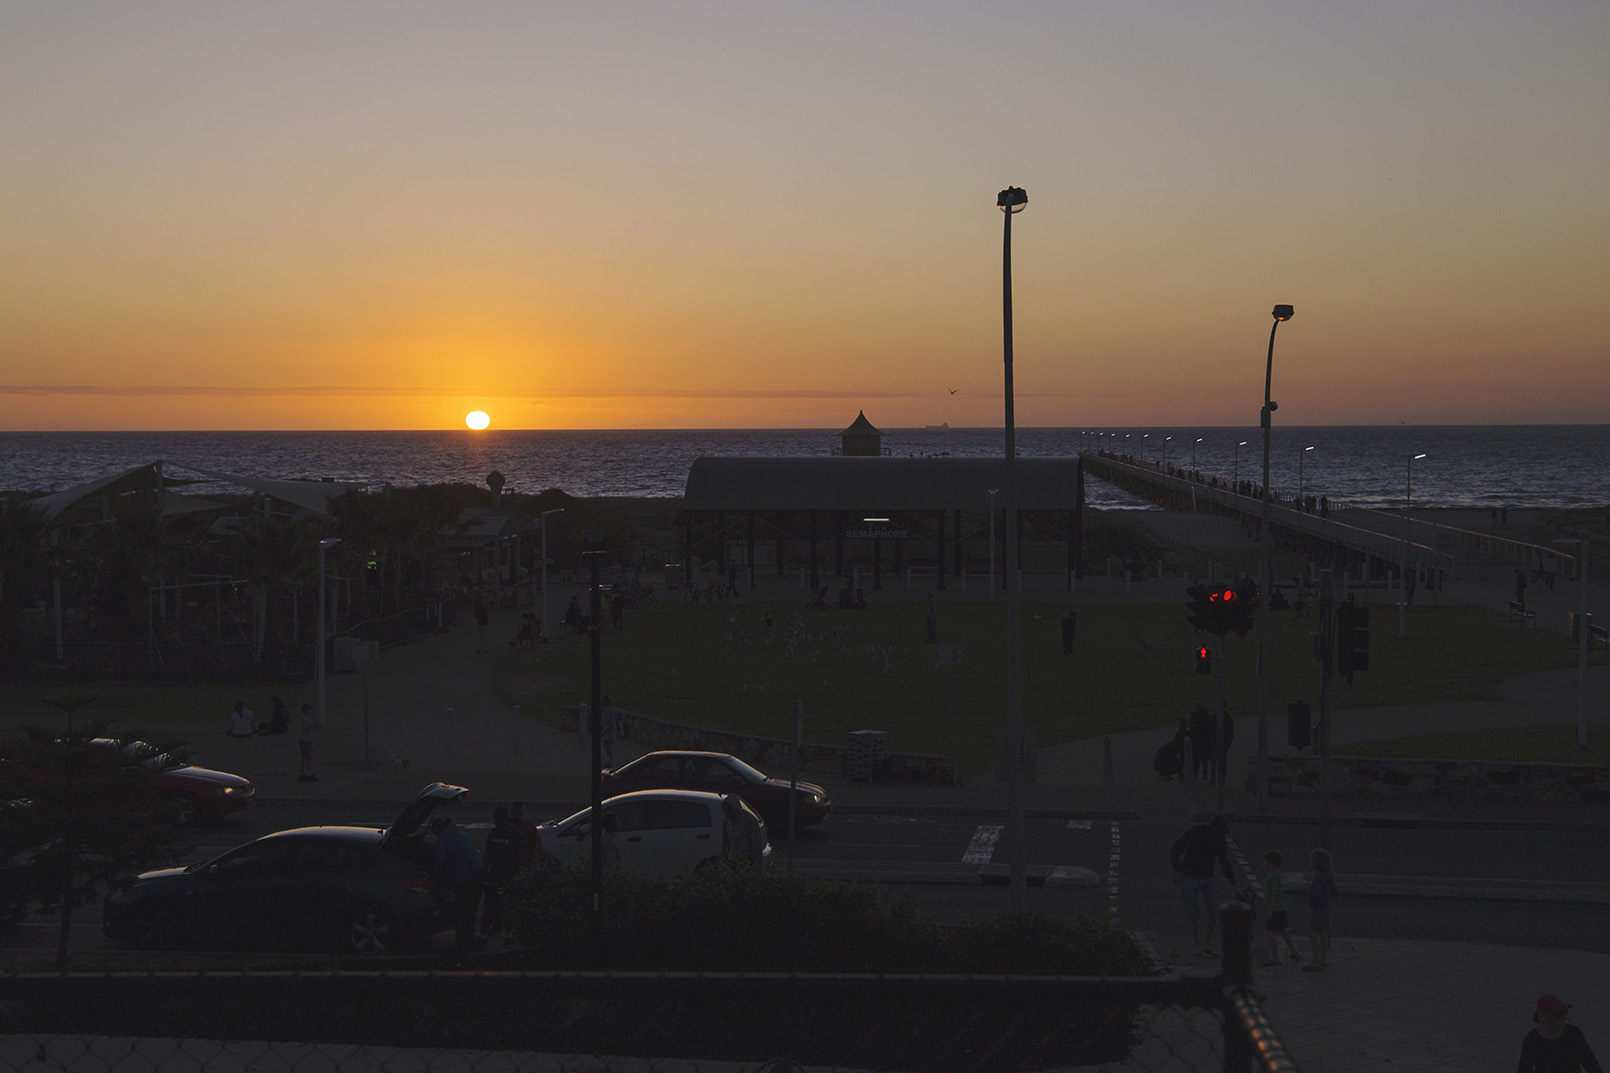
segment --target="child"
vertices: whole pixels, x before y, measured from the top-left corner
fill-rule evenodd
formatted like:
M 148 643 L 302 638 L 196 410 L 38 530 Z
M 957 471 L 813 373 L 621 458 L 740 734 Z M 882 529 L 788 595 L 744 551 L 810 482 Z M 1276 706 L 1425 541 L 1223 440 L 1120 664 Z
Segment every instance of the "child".
M 1308 900 L 1311 911 L 1310 934 L 1312 946 L 1312 962 L 1302 967 L 1304 971 L 1316 972 L 1328 967 L 1328 956 L 1330 948 L 1331 911 L 1336 889 L 1331 853 L 1323 849 L 1314 849 L 1311 854 L 1312 876 L 1310 882 Z
M 1283 859 L 1279 851 L 1269 851 L 1263 856 L 1267 871 L 1264 883 L 1264 897 L 1268 910 L 1267 926 L 1268 960 L 1263 963 L 1263 967 L 1280 967 L 1279 946 L 1283 939 L 1292 960 L 1300 960 L 1301 956 L 1290 934 L 1281 867 Z

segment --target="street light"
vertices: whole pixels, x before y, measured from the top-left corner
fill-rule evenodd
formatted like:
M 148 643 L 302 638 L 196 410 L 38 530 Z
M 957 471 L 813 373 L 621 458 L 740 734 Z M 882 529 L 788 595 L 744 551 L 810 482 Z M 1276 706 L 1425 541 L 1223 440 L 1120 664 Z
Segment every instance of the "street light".
M 1411 542 L 1411 518 L 1410 513 L 1412 482 L 1412 462 L 1428 456 L 1422 452 L 1408 457 L 1406 469 L 1405 507 L 1404 514 L 1404 533 L 1401 570 L 1399 581 L 1400 591 L 1399 612 L 1399 637 L 1406 636 L 1406 609 L 1408 597 L 1408 577 Z
M 1577 625 L 1579 646 L 1578 705 L 1578 744 L 1581 749 L 1587 749 L 1588 689 L 1588 662 L 1589 640 L 1588 607 L 1588 556 L 1589 544 L 1585 534 L 1583 538 L 1559 538 L 1552 542 L 1558 544 L 1573 545 L 1578 548 L 1576 567 L 1579 579 L 1579 607 Z
M 1164 470 L 1167 471 L 1167 456 L 1168 444 L 1171 440 L 1173 436 L 1165 436 L 1163 443 L 1162 454 L 1162 465 Z
M 1271 590 L 1270 525 L 1270 437 L 1273 412 L 1277 409 L 1277 403 L 1271 399 L 1272 359 L 1276 331 L 1281 322 L 1291 319 L 1294 314 L 1293 305 L 1277 303 L 1272 310 L 1273 319 L 1266 360 L 1265 398 L 1260 417 L 1263 452 L 1263 468 L 1260 542 L 1259 681 L 1258 737 L 1256 790 L 1258 811 L 1268 810 L 1268 738 L 1270 671 L 1270 631 L 1268 610 Z
M 1009 187 L 999 193 L 997 203 L 1003 214 L 1003 327 L 1005 466 L 1003 505 L 1005 520 L 1003 563 L 1006 585 L 1007 711 L 1007 761 L 1009 777 L 1009 823 L 1013 834 L 1010 870 L 1010 905 L 1014 911 L 1023 911 L 1026 895 L 1026 837 L 1022 796 L 1023 740 L 1020 682 L 1020 626 L 1016 572 L 1015 441 L 1011 256 L 1011 220 L 1027 203 L 1027 193 L 1021 188 Z
M 1238 495 L 1239 475 L 1239 447 L 1248 445 L 1248 441 L 1239 441 L 1235 448 L 1234 459 L 1233 484 L 1236 488 Z
M 1306 453 L 1316 449 L 1312 444 L 1303 448 L 1299 455 L 1299 485 L 1297 501 L 1299 511 L 1303 510 L 1304 498 L 1303 463 Z
M 325 652 L 326 612 L 326 554 L 327 549 L 341 542 L 341 538 L 324 538 L 319 541 L 318 550 L 319 592 L 316 671 L 317 681 L 316 703 L 318 724 L 321 729 L 325 726 L 326 707 L 325 702 L 325 676 L 326 656 Z
M 1198 437 L 1193 442 L 1192 446 L 1191 467 L 1194 472 L 1197 464 L 1196 455 L 1196 445 L 1203 442 L 1203 437 Z
M 564 512 L 565 508 L 555 508 L 541 512 L 539 522 L 541 530 L 541 551 L 542 563 L 541 576 L 542 598 L 542 616 L 541 621 L 544 640 L 550 639 L 552 634 L 549 628 L 547 570 L 549 564 L 546 541 L 546 518 L 550 515 Z

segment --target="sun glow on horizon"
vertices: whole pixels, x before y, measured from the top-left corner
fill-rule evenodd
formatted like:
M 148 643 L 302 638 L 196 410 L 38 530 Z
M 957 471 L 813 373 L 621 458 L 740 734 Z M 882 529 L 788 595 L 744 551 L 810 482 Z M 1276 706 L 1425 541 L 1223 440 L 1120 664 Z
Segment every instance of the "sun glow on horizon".
M 465 417 L 465 424 L 470 429 L 478 431 L 487 429 L 490 424 L 490 417 L 486 412 L 479 410 L 468 412 Z

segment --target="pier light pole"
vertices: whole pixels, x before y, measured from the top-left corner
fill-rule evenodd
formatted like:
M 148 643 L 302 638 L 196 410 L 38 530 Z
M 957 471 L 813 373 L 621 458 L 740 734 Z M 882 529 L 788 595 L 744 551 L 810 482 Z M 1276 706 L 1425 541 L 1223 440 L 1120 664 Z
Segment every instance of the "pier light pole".
M 1411 519 L 1410 514 L 1412 479 L 1412 462 L 1427 457 L 1426 452 L 1410 456 L 1407 461 L 1404 521 L 1405 519 L 1401 570 L 1399 580 L 1400 593 L 1399 610 L 1399 638 L 1406 636 L 1406 609 L 1408 597 L 1408 576 L 1411 542 Z
M 1023 911 L 1026 895 L 1026 837 L 1022 789 L 1024 750 L 1020 683 L 1020 633 L 1016 543 L 1017 531 L 1015 493 L 1015 427 L 1013 373 L 1013 316 L 1011 261 L 1011 219 L 1026 206 L 1027 196 L 1023 188 L 1009 187 L 998 194 L 997 206 L 1003 213 L 1003 316 L 1005 471 L 1002 491 L 1005 520 L 1003 559 L 1006 587 L 1007 710 L 1007 760 L 1009 780 L 1009 822 L 1012 833 L 1010 872 L 1010 905 L 1014 911 Z
M 1299 474 L 1298 507 L 1299 511 L 1303 510 L 1304 497 L 1303 464 L 1306 453 L 1316 449 L 1312 444 L 1303 448 L 1299 455 Z
M 541 512 L 539 518 L 542 562 L 541 575 L 542 599 L 542 614 L 541 621 L 544 642 L 552 638 L 552 634 L 549 627 L 548 560 L 546 537 L 546 518 L 551 515 L 564 512 L 565 508 L 555 508 Z
M 326 553 L 329 548 L 341 542 L 341 538 L 324 538 L 319 541 L 318 550 L 319 594 L 319 616 L 317 634 L 317 655 L 316 662 L 317 680 L 316 703 L 318 726 L 324 728 L 326 715 L 325 693 L 326 641 Z
M 1165 436 L 1162 449 L 1162 466 L 1166 472 L 1168 464 L 1167 457 L 1168 445 L 1173 436 Z
M 1203 442 L 1203 437 L 1197 437 L 1193 442 L 1192 446 L 1191 465 L 1192 470 L 1195 471 L 1197 462 L 1196 455 L 1196 445 Z
M 1268 739 L 1270 672 L 1270 631 L 1268 611 L 1271 588 L 1270 491 L 1270 450 L 1271 418 L 1278 405 L 1271 398 L 1273 348 L 1278 325 L 1294 316 L 1294 307 L 1288 304 L 1276 304 L 1272 311 L 1273 319 L 1267 353 L 1264 403 L 1260 417 L 1263 452 L 1263 469 L 1260 541 L 1259 616 L 1259 671 L 1257 772 L 1256 777 L 1257 807 L 1260 812 L 1268 810 Z
M 1582 538 L 1561 538 L 1554 540 L 1555 544 L 1572 545 L 1577 548 L 1576 569 L 1579 579 L 1579 606 L 1577 624 L 1579 648 L 1578 700 L 1578 744 L 1581 749 L 1587 749 L 1588 694 L 1589 625 L 1588 620 L 1588 556 L 1589 544 L 1585 532 Z
M 1234 458 L 1233 479 L 1233 485 L 1238 486 L 1239 482 L 1239 447 L 1248 445 L 1248 441 L 1239 441 L 1235 448 Z

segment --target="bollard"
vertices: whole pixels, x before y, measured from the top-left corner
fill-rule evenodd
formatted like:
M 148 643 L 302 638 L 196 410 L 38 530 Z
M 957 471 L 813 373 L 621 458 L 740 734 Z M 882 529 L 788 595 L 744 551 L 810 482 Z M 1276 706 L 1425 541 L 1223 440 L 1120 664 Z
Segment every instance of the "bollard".
M 1103 782 L 1109 784 L 1115 782 L 1112 740 L 1110 734 L 1103 737 L 1104 763 Z

